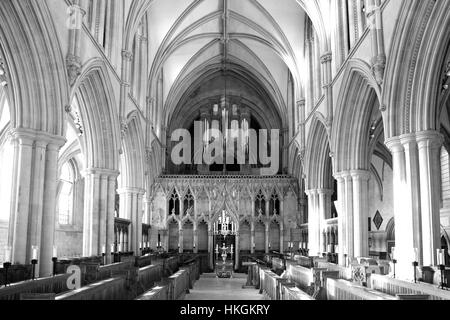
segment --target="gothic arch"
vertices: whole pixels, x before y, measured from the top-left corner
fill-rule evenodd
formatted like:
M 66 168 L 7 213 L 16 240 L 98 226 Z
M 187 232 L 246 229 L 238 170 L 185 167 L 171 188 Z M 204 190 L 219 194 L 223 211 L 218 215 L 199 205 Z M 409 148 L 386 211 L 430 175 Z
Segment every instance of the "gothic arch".
M 37 0 L 22 1 L 17 0 L 3 1 L 0 7 L 0 20 L 2 24 L 0 31 L 0 55 L 5 59 L 9 90 L 12 128 L 27 128 L 52 134 L 56 136 L 63 136 L 65 131 L 64 108 L 69 99 L 69 88 L 64 59 L 50 12 L 45 2 Z
M 94 59 L 85 66 L 72 91 L 72 99 L 77 99 L 80 110 L 81 117 L 85 128 L 85 134 L 81 140 L 85 151 L 86 163 L 86 168 L 94 168 L 114 170 L 118 170 L 119 166 L 119 144 L 120 140 L 119 136 L 120 128 L 116 104 L 110 80 L 104 63 L 98 59 Z
M 383 89 L 383 102 L 387 109 L 386 137 L 387 139 L 405 134 L 422 131 L 439 129 L 439 114 L 437 102 L 441 86 L 440 82 L 442 63 L 450 41 L 450 35 L 448 31 L 450 27 L 450 2 L 444 1 L 423 0 L 425 1 L 403 1 L 399 18 L 394 33 L 394 37 L 386 69 L 386 74 Z
M 329 139 L 326 128 L 323 122 L 320 121 L 318 116 L 315 116 L 312 122 L 307 143 L 305 158 L 306 190 L 319 189 L 331 189 L 333 185 L 330 185 L 330 178 L 332 175 L 330 154 Z
M 123 158 L 124 161 L 121 162 L 121 181 L 123 187 L 130 187 L 143 189 L 145 186 L 144 176 L 145 172 L 144 153 L 143 152 L 144 148 L 143 133 L 141 122 L 137 110 L 129 115 L 128 120 L 128 129 L 122 142 Z
M 374 111 L 374 106 L 380 101 L 381 95 L 379 87 L 369 67 L 365 62 L 358 60 L 350 60 L 347 65 L 336 108 L 336 116 L 333 124 L 331 145 L 334 153 L 334 173 L 350 170 L 370 170 L 371 156 L 369 148 L 369 141 L 370 121 Z

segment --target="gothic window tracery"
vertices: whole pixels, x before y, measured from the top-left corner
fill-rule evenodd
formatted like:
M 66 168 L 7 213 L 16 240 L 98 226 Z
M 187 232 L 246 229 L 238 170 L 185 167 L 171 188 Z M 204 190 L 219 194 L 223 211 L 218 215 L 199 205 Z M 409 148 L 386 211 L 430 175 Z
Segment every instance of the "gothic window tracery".
M 169 214 L 172 215 L 179 216 L 180 212 L 180 199 L 175 189 L 173 189 L 172 193 L 169 200 Z
M 262 190 L 260 190 L 256 197 L 255 204 L 255 216 L 264 215 L 266 214 L 266 200 Z
M 272 194 L 270 201 L 269 212 L 270 212 L 270 216 L 279 215 L 280 215 L 280 202 L 278 194 L 277 194 L 275 190 Z

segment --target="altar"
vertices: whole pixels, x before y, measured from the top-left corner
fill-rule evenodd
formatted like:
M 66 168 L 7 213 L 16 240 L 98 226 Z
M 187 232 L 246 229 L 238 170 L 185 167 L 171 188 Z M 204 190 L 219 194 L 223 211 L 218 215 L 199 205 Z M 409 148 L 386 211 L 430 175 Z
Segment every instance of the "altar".
M 234 249 L 232 244 L 231 247 L 225 247 L 224 243 L 222 247 L 219 251 L 219 248 L 217 244 L 216 251 L 216 257 L 215 272 L 217 277 L 220 278 L 233 278 L 234 262 L 232 258 Z M 219 252 L 221 252 L 220 256 Z M 221 259 L 218 258 L 220 257 Z

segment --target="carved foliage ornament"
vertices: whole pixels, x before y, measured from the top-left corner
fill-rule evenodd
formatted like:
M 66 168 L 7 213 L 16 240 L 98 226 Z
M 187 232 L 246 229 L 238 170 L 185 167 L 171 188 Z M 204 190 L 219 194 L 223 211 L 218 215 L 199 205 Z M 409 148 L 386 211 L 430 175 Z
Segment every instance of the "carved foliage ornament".
M 7 85 L 6 69 L 5 64 L 3 58 L 0 55 L 0 86 L 4 87 L 8 86 Z

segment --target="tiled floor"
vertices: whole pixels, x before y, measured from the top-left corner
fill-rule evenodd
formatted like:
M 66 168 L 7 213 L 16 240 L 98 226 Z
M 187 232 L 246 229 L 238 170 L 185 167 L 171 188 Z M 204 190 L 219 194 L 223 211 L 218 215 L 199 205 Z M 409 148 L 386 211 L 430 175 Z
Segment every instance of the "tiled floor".
M 263 295 L 259 295 L 259 290 L 253 289 L 242 289 L 242 286 L 245 285 L 247 276 L 244 274 L 234 274 L 232 279 L 217 279 L 215 274 L 203 274 L 200 279 L 195 285 L 193 290 L 189 291 L 192 292 L 186 296 L 185 300 L 259 300 L 263 300 Z

